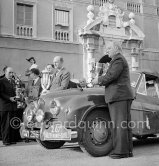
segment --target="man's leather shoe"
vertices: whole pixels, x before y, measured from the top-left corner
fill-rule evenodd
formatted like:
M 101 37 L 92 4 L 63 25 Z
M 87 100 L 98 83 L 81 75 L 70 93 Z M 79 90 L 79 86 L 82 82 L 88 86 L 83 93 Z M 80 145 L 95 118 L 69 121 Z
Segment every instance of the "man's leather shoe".
M 124 158 L 133 157 L 133 154 L 111 154 L 108 156 L 114 159 L 119 159 Z
M 7 146 L 12 144 L 10 142 L 6 142 L 2 144 L 6 146 Z
M 131 151 L 129 154 L 129 157 L 133 157 L 133 153 Z

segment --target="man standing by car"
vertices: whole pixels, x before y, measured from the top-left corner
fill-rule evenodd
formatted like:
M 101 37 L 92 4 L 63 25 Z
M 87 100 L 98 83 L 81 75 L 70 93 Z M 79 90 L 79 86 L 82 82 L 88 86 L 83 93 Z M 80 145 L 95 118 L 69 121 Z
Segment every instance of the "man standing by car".
M 0 113 L 0 123 L 1 121 L 0 128 L 2 136 L 2 140 L 4 145 L 9 145 L 16 142 L 14 136 L 15 132 L 13 126 L 11 126 L 15 111 L 17 110 L 17 104 L 15 100 L 16 93 L 15 92 L 14 82 L 12 78 L 13 76 L 13 69 L 10 67 L 6 67 L 4 71 L 5 72 L 5 76 L 1 79 L 0 80 L 0 108 L 1 106 Z
M 110 58 L 112 58 L 108 69 L 105 75 L 104 76 L 100 76 L 92 81 L 94 85 L 95 84 L 99 84 L 105 86 L 105 100 L 108 105 L 109 110 L 112 123 L 112 130 L 113 148 L 112 152 L 110 155 L 111 158 L 117 159 L 131 157 L 133 156 L 132 150 L 133 146 L 132 143 L 132 133 L 130 123 L 131 118 L 130 111 L 132 100 L 134 99 L 130 83 L 130 77 L 128 64 L 126 60 L 122 54 L 122 49 L 119 43 L 116 42 L 112 42 L 108 44 L 107 49 L 108 54 Z
M 67 89 L 69 84 L 70 78 L 70 72 L 67 71 L 63 66 L 64 61 L 62 57 L 60 56 L 56 56 L 53 61 L 54 66 L 55 70 L 55 71 L 52 78 L 52 82 L 50 90 L 52 91 L 63 90 Z
M 27 88 L 26 89 L 26 97 L 27 95 L 26 99 L 26 102 L 30 102 L 37 99 L 40 95 L 42 90 L 41 83 L 40 73 L 39 69 L 35 68 L 32 68 L 30 71 L 30 76 L 31 80 L 28 84 Z

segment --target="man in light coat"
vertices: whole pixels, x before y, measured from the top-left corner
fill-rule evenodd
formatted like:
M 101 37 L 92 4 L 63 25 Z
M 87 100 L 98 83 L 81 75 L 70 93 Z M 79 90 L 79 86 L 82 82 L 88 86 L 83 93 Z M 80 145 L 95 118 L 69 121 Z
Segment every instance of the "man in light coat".
M 53 91 L 64 90 L 68 88 L 70 80 L 70 72 L 67 71 L 66 68 L 63 67 L 64 60 L 63 59 L 61 56 L 56 56 L 53 61 L 54 67 L 55 67 L 55 71 L 52 78 L 52 82 L 50 90 Z

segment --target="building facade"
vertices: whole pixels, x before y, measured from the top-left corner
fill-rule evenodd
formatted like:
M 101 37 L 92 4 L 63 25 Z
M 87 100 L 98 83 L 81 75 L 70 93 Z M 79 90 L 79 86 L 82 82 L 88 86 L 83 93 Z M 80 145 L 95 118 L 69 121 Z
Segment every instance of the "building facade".
M 47 64 L 52 62 L 53 58 L 58 55 L 63 56 L 66 68 L 71 72 L 72 78 L 76 78 L 89 77 L 88 71 L 89 69 L 88 65 L 91 61 L 95 62 L 104 55 L 104 49 L 107 43 L 112 40 L 117 40 L 122 41 L 124 53 L 129 62 L 131 69 L 136 69 L 147 68 L 159 72 L 158 64 L 159 66 L 159 0 L 118 0 L 114 1 L 102 0 L 0 0 L 0 71 L 5 65 L 13 67 L 18 75 L 22 75 L 22 78 L 25 79 L 24 74 L 29 65 L 26 59 L 32 56 L 36 58 L 38 66 L 42 70 Z

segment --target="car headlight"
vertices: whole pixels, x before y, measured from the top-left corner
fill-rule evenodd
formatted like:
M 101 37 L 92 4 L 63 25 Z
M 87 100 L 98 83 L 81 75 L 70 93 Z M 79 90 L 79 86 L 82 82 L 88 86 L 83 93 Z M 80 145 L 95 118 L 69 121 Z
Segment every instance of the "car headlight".
M 28 122 L 30 122 L 31 121 L 33 117 L 33 113 L 31 111 L 26 117 Z
M 29 123 L 31 121 L 36 110 L 36 106 L 35 102 L 34 102 L 30 103 L 30 104 L 27 109 L 26 112 L 26 118 Z
M 40 98 L 37 103 L 37 108 L 35 114 L 35 119 L 39 122 L 41 122 L 43 120 L 44 116 L 44 111 L 43 110 L 45 105 L 45 101 L 41 98 Z
M 60 112 L 61 108 L 59 103 L 57 101 L 53 100 L 52 102 L 51 100 L 50 107 L 50 111 L 53 115 L 57 116 Z
M 44 117 L 44 113 L 42 109 L 38 109 L 36 113 L 36 117 L 35 117 L 38 122 L 41 122 L 42 121 Z
M 45 102 L 41 97 L 38 101 L 38 108 L 43 108 L 45 104 Z

